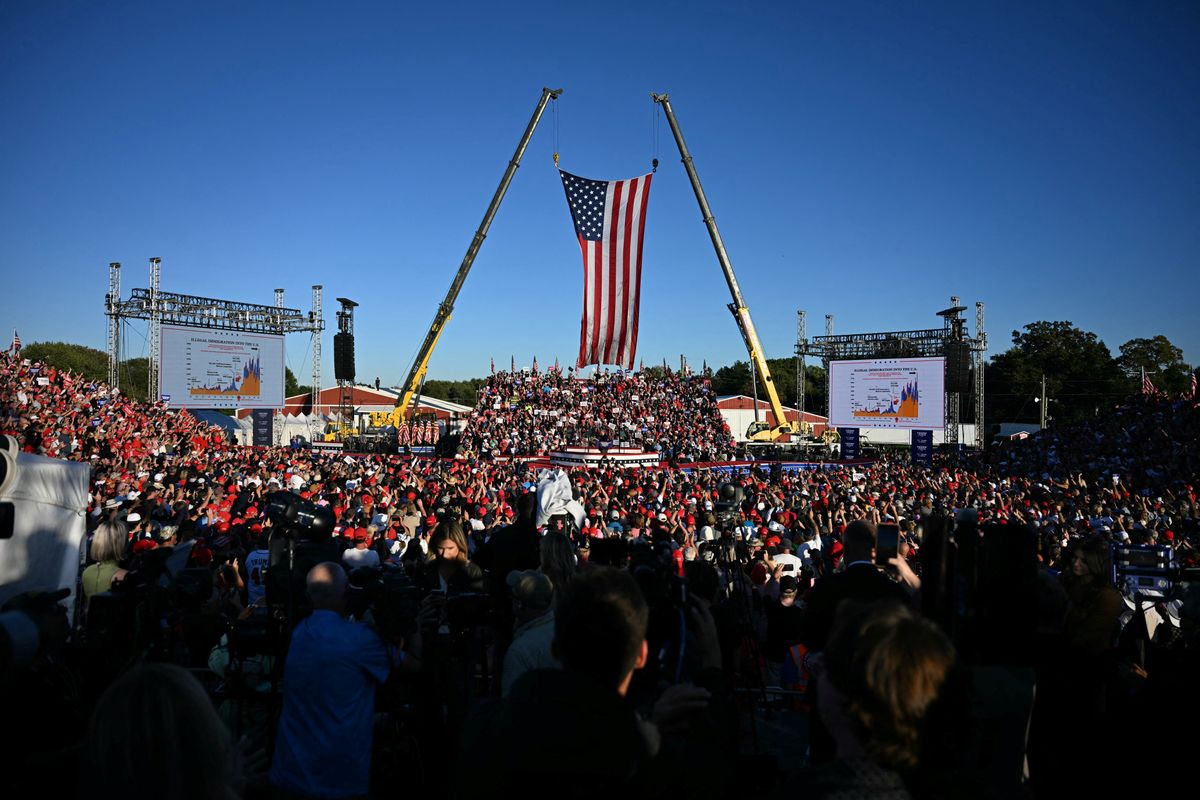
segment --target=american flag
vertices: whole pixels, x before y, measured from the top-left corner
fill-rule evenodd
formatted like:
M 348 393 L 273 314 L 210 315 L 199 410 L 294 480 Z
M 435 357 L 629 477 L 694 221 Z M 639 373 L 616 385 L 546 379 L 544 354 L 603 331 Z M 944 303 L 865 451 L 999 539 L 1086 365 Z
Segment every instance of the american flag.
M 1193 371 L 1190 378 L 1190 388 L 1188 393 L 1185 397 L 1185 399 L 1195 401 L 1197 394 L 1197 373 Z
M 13 353 L 20 353 L 22 345 L 18 332 L 14 327 L 12 343 L 10 349 Z
M 584 265 L 584 305 L 581 327 L 581 340 L 577 368 L 592 364 L 618 365 L 632 370 L 637 344 L 643 238 L 651 174 L 620 181 L 602 181 L 583 178 L 559 171 L 581 248 Z
M 1157 394 L 1157 391 L 1153 385 L 1150 378 L 1146 373 L 1144 367 L 1142 370 L 1142 394 L 1144 395 L 1153 396 Z

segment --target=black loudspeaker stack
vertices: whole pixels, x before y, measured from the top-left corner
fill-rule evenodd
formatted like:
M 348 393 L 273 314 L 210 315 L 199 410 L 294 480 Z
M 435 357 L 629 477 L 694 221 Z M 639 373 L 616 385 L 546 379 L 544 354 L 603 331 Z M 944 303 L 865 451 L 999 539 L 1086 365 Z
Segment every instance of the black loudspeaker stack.
M 352 333 L 337 333 L 334 337 L 334 359 L 335 379 L 339 381 L 346 381 L 353 382 L 355 378 L 355 363 L 354 340 Z
M 971 388 L 970 373 L 970 352 L 969 345 L 964 342 L 951 341 L 946 343 L 946 363 L 945 390 L 949 393 L 965 394 L 970 392 Z

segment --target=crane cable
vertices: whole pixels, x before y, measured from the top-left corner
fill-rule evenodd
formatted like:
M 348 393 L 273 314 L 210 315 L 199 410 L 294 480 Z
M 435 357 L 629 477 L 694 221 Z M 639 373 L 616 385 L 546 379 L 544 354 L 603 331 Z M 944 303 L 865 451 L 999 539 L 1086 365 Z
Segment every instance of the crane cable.
M 555 142 L 553 156 L 553 160 L 556 170 L 559 166 L 559 118 L 558 114 L 557 97 L 552 97 L 551 103 Z
M 656 173 L 659 162 L 659 120 L 660 110 L 655 103 L 651 109 L 651 133 L 652 155 L 652 174 Z

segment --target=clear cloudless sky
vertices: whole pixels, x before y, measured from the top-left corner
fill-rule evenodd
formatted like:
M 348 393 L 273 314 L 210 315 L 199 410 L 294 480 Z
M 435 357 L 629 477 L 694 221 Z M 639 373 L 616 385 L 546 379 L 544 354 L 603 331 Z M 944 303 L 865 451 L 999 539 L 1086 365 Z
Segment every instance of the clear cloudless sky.
M 107 263 L 122 262 L 124 293 L 147 284 L 147 258 L 163 258 L 163 290 L 271 304 L 275 287 L 286 288 L 288 305 L 308 309 L 312 283 L 325 286 L 325 378 L 331 382 L 335 296 L 357 299 L 358 378 L 401 381 L 545 85 L 566 89 L 554 112 L 545 115 L 471 272 L 431 364 L 430 378 L 484 376 L 490 364 L 573 363 L 578 347 L 583 275 L 580 254 L 551 155 L 558 147 L 563 168 L 590 178 L 625 178 L 645 172 L 659 155 L 646 226 L 639 357 L 725 364 L 746 355 L 726 304 L 730 299 L 670 132 L 648 92 L 668 90 L 768 356 L 792 355 L 798 309 L 808 310 L 810 335 L 822 333 L 829 312 L 839 333 L 933 327 L 951 295 L 985 303 L 992 354 L 1008 348 L 1012 331 L 1034 320 L 1068 320 L 1099 335 L 1114 353 L 1128 339 L 1163 334 L 1200 362 L 1200 4 L 1192 2 L 738 2 L 478 3 L 4 0 L 0 7 L 0 336 L 104 346 Z M 308 337 L 289 336 L 287 362 L 304 383 L 311 372 Z M 146 353 L 144 323 L 126 334 L 127 355 Z

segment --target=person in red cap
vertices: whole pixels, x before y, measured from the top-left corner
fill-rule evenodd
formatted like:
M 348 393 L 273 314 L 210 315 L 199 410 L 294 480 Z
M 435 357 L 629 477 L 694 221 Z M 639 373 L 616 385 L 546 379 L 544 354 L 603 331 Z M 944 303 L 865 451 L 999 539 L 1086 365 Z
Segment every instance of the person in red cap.
M 342 560 L 347 569 L 352 570 L 360 568 L 378 569 L 381 563 L 378 553 L 371 547 L 375 533 L 374 525 L 367 528 L 356 528 L 353 536 L 354 546 L 343 553 Z

